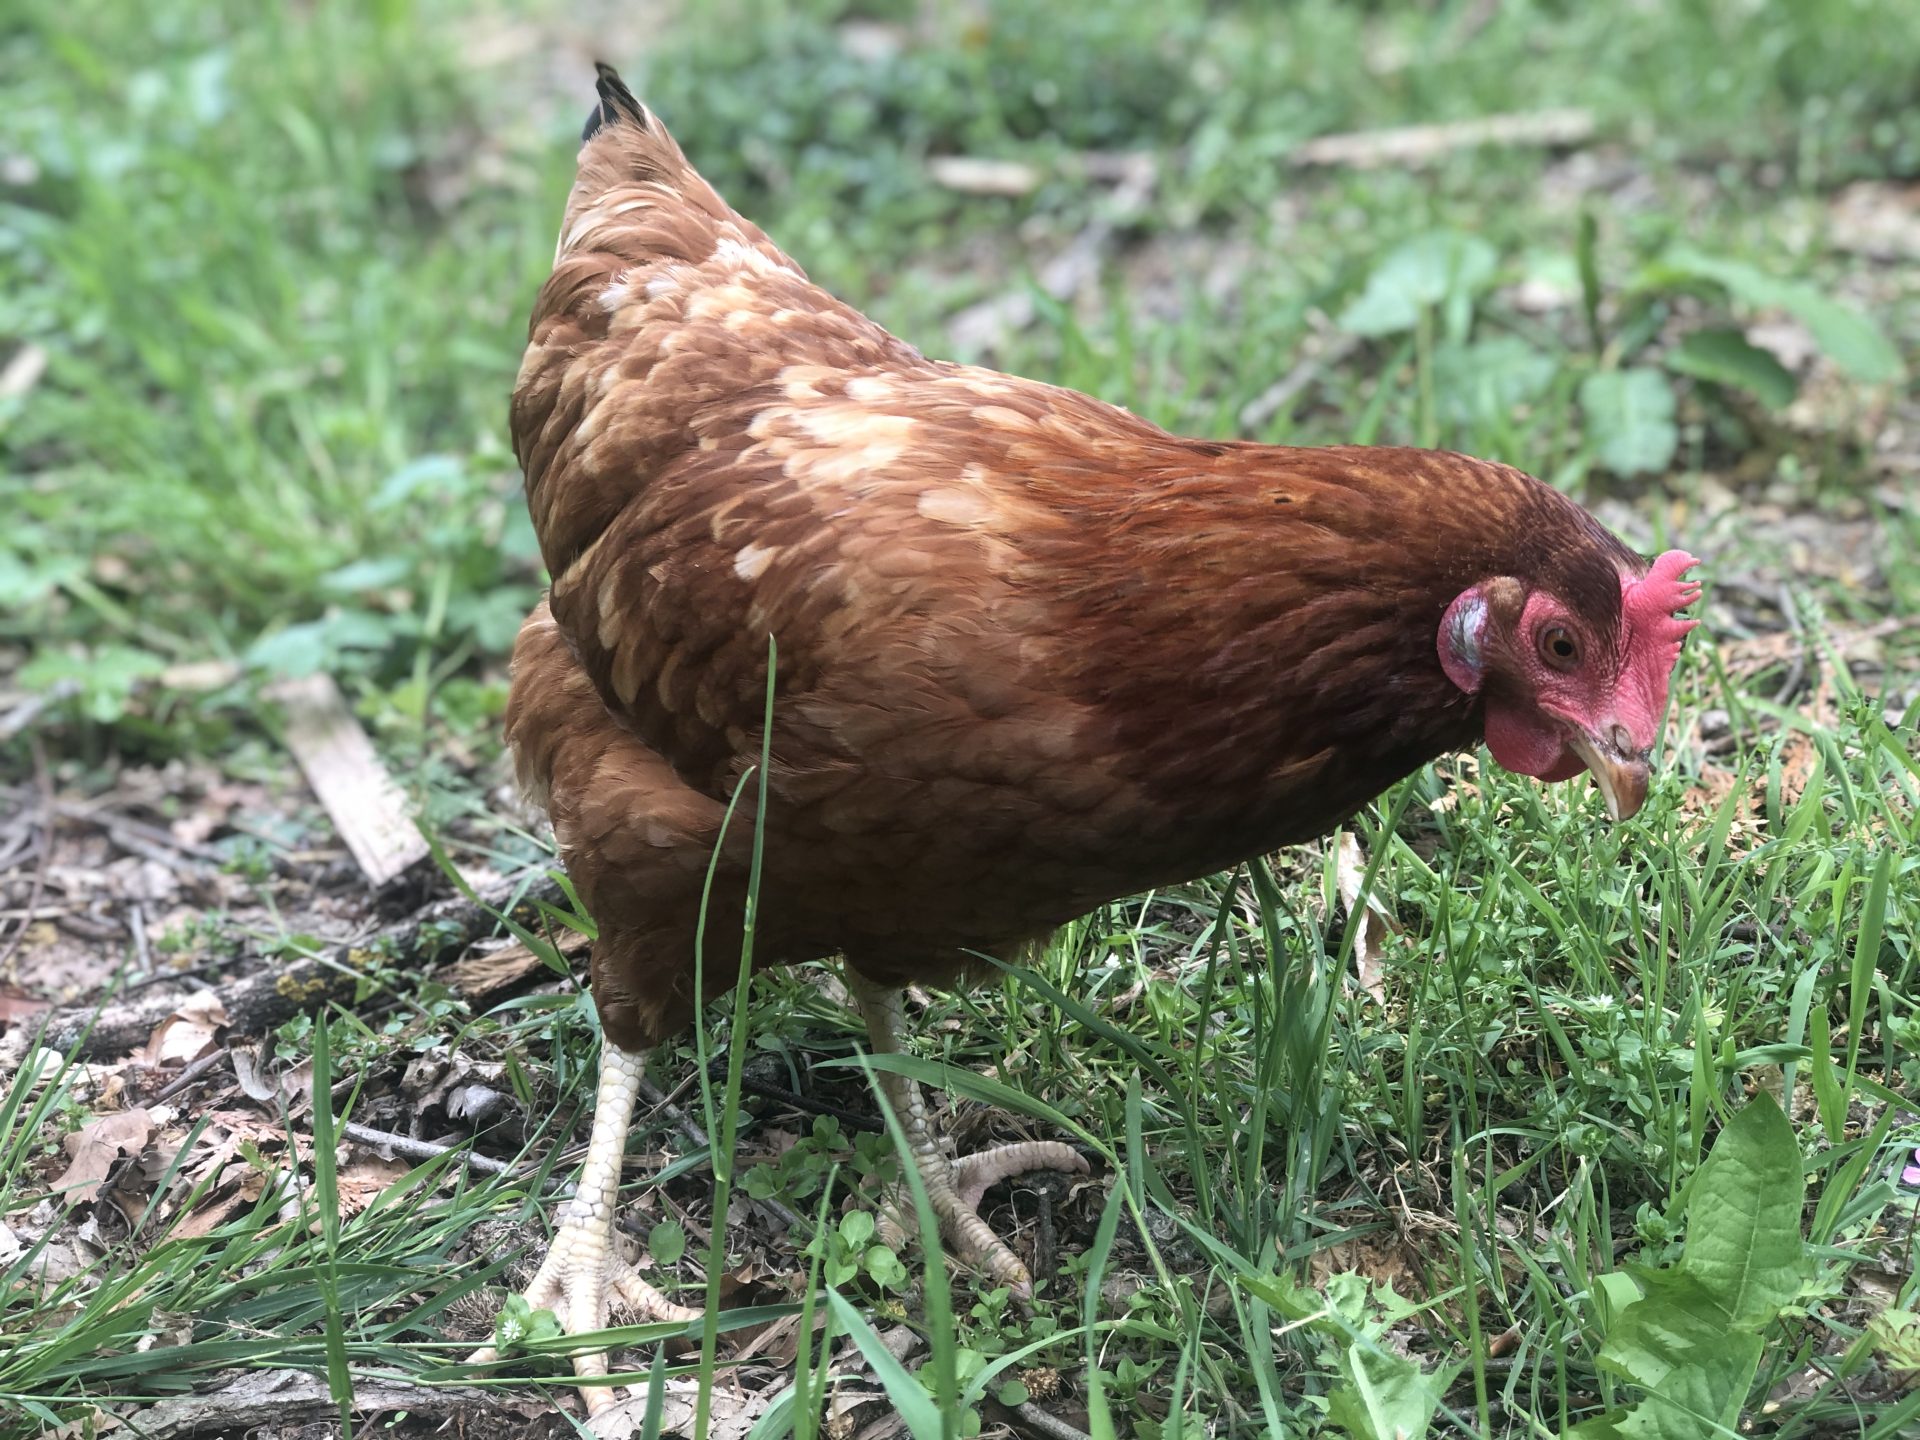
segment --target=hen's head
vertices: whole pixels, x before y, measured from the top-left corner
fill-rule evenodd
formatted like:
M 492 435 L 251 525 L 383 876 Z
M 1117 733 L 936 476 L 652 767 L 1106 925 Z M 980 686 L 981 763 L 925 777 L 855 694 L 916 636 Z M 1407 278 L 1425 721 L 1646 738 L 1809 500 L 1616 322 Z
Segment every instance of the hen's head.
M 1448 680 L 1467 694 L 1484 695 L 1485 739 L 1495 760 L 1511 771 L 1554 782 L 1591 770 L 1613 820 L 1629 818 L 1644 804 L 1649 780 L 1648 754 L 1667 701 L 1670 676 L 1684 635 L 1698 622 L 1676 616 L 1700 594 L 1699 583 L 1682 578 L 1697 560 L 1677 549 L 1660 555 L 1642 575 L 1622 575 L 1617 610 L 1575 605 L 1548 587 L 1505 576 L 1489 578 L 1460 593 L 1445 611 L 1436 641 Z

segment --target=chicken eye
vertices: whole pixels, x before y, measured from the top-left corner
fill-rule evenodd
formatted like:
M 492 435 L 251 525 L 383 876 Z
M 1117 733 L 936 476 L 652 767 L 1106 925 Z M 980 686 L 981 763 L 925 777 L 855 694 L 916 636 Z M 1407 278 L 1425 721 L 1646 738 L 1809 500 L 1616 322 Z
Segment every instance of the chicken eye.
M 1542 658 L 1556 669 L 1569 670 L 1578 665 L 1580 658 L 1580 646 L 1573 634 L 1564 626 L 1554 625 L 1546 628 L 1540 633 L 1539 647 Z

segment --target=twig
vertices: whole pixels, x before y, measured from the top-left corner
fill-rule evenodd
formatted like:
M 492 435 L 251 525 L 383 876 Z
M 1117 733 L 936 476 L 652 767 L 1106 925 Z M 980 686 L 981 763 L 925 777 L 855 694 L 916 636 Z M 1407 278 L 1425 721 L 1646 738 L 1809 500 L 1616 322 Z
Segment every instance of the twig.
M 24 921 L 29 923 L 41 920 L 60 920 L 70 914 L 70 907 L 65 904 L 46 904 L 30 909 L 19 907 L 0 910 L 0 922 Z
M 216 1067 L 231 1058 L 227 1050 L 216 1050 L 191 1062 L 176 1076 L 157 1092 L 150 1103 L 158 1104 L 180 1093 Z
M 135 900 L 129 907 L 129 923 L 142 976 L 151 975 L 155 970 L 154 958 L 148 934 L 143 904 Z
M 1038 1199 L 1038 1209 L 1034 1247 L 1034 1262 L 1032 1274 L 1036 1286 L 1044 1286 L 1053 1279 L 1057 1266 L 1057 1240 L 1055 1223 L 1053 1187 L 1049 1182 L 1033 1186 Z
M 1322 136 L 1296 145 L 1287 157 L 1293 164 L 1372 168 L 1386 166 L 1416 166 L 1429 163 L 1455 151 L 1491 144 L 1565 148 L 1581 145 L 1591 139 L 1596 129 L 1593 113 L 1580 109 L 1554 109 L 1528 113 L 1490 115 L 1452 122 Z
M 696 1148 L 706 1148 L 710 1144 L 706 1133 L 693 1119 L 650 1081 L 643 1077 L 640 1084 L 640 1094 L 657 1112 L 666 1116 Z M 799 1216 L 777 1199 L 754 1199 L 749 1197 L 751 1203 L 799 1234 L 805 1230 Z
M 119 941 L 125 928 L 118 923 L 78 912 L 69 907 L 53 917 L 56 925 L 83 939 L 102 944 Z
M 1313 353 L 1302 357 L 1287 374 L 1241 408 L 1238 419 L 1243 432 L 1259 430 L 1277 415 L 1289 411 L 1297 399 L 1321 373 L 1339 367 L 1361 344 L 1361 336 L 1342 333 L 1334 336 Z
M 1029 1401 L 1009 1409 L 1015 1421 L 1032 1432 L 1051 1440 L 1090 1440 L 1089 1436 L 1033 1402 Z
M 40 714 L 49 707 L 79 692 L 79 681 L 63 680 L 41 692 L 27 696 L 10 710 L 0 716 L 0 742 L 10 740 L 33 724 Z
M 1150 201 L 1158 179 L 1157 160 L 1149 153 L 1127 155 L 1118 182 L 1105 208 L 1056 256 L 1040 268 L 1035 278 L 1039 290 L 1054 301 L 1067 301 L 1098 276 L 1105 251 L 1120 225 L 1132 219 Z M 998 345 L 1033 322 L 1038 310 L 1031 288 L 1024 288 L 973 304 L 951 317 L 948 324 L 949 342 L 965 353 Z
M 114 810 L 104 803 L 87 804 L 62 801 L 56 807 L 62 818 L 103 828 L 116 840 L 120 834 L 130 835 L 155 846 L 217 866 L 226 863 L 226 858 L 214 849 L 194 842 L 181 840 L 169 831 Z
M 28 915 L 0 949 L 0 967 L 4 967 L 18 949 L 33 923 L 31 915 L 38 907 L 44 889 L 53 850 L 52 836 L 55 819 L 53 786 L 44 746 L 38 734 L 28 737 L 34 764 L 36 785 L 41 798 L 41 825 L 45 837 L 40 850 L 26 907 Z
M 339 1420 L 339 1404 L 330 1394 L 326 1377 L 293 1370 L 247 1373 L 218 1390 L 168 1399 L 122 1417 L 132 1433 L 146 1440 L 168 1440 L 201 1434 L 235 1434 L 297 1426 L 304 1421 Z M 512 1432 L 552 1409 L 549 1401 L 525 1400 L 487 1389 L 419 1385 L 397 1377 L 373 1378 L 363 1373 L 355 1375 L 352 1408 L 361 1417 L 401 1411 L 413 1416 L 487 1420 Z
M 1043 175 L 1037 168 L 1020 161 L 967 155 L 930 156 L 926 163 L 927 174 L 937 185 L 966 194 L 1019 197 L 1032 193 L 1041 183 Z
M 508 1163 L 473 1151 L 469 1145 L 456 1145 L 424 1140 L 405 1136 L 350 1121 L 342 1125 L 342 1133 L 352 1140 L 386 1150 L 414 1163 L 423 1163 L 453 1152 L 468 1168 L 485 1173 L 512 1177 L 516 1175 L 515 1167 Z
M 744 1092 L 775 1101 L 806 1113 L 831 1117 L 850 1129 L 874 1133 L 884 1133 L 885 1125 L 877 1117 L 857 1113 L 829 1102 L 812 1098 L 772 1082 L 759 1080 L 748 1074 L 742 1074 L 741 1086 Z M 709 1066 L 709 1074 L 717 1078 L 726 1072 L 726 1056 L 722 1054 L 714 1057 Z M 676 1086 L 673 1098 L 677 1097 L 689 1082 L 683 1082 L 683 1086 Z
M 35 849 L 41 838 L 36 828 L 22 817 L 23 823 L 18 823 L 16 827 L 10 827 L 8 842 L 9 847 L 4 854 L 0 854 L 0 876 L 10 872 L 17 863 Z
M 761 1098 L 772 1100 L 799 1111 L 833 1118 L 849 1129 L 871 1133 L 883 1133 L 885 1124 L 875 1116 L 860 1114 L 826 1101 L 817 1100 L 776 1084 L 743 1076 L 742 1089 Z
M 494 931 L 497 923 L 491 911 L 503 907 L 520 887 L 511 881 L 488 893 L 478 905 L 459 897 L 431 904 L 400 924 L 356 940 L 338 944 L 319 955 L 278 964 L 215 989 L 229 1017 L 230 1028 L 241 1033 L 262 1033 L 299 1014 L 336 1002 L 349 1007 L 357 1003 L 359 988 L 374 968 L 416 965 L 449 948 L 460 948 Z M 176 1007 L 171 997 L 161 997 L 100 1007 L 71 1007 L 49 1014 L 42 1043 L 67 1052 L 77 1045 L 86 1059 L 112 1059 L 135 1050 Z M 536 902 L 562 903 L 560 886 L 544 876 L 527 888 L 516 917 L 526 919 Z
M 198 978 L 215 973 L 235 963 L 232 957 L 221 956 L 208 959 L 191 966 L 177 969 L 155 970 L 129 981 L 123 989 L 123 995 L 168 981 L 183 981 Z
M 227 857 L 209 847 L 180 839 L 164 829 L 138 820 L 102 805 L 58 802 L 55 808 L 62 818 L 103 829 L 114 844 L 131 853 L 153 861 L 191 878 L 200 878 L 208 868 L 219 869 L 227 863 Z

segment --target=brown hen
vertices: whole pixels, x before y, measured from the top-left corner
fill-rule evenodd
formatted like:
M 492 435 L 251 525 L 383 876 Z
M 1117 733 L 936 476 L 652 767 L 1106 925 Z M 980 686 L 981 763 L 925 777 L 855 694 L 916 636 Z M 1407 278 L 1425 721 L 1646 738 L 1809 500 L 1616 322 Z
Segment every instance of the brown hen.
M 755 815 L 745 803 L 723 835 L 727 804 L 761 752 L 770 635 L 777 654 L 756 965 L 844 955 L 875 1049 L 899 1048 L 903 983 L 953 981 L 976 952 L 1004 955 L 1106 900 L 1201 875 L 1328 830 L 1425 761 L 1484 739 L 1507 767 L 1553 780 L 1592 770 L 1616 819 L 1637 810 L 1689 600 L 1688 557 L 1672 551 L 1650 567 L 1561 494 L 1513 468 L 1447 453 L 1388 448 L 1301 449 L 1183 439 L 1091 397 L 1003 374 L 929 359 L 824 292 L 695 173 L 658 121 L 604 68 L 550 278 L 539 295 L 512 403 L 512 430 L 552 587 L 517 642 L 508 730 L 523 785 L 547 806 L 566 867 L 598 923 L 591 982 L 606 1041 L 590 1157 L 530 1296 L 574 1332 L 604 1325 L 610 1293 L 647 1315 L 681 1315 L 612 1254 L 611 1228 L 621 1152 L 645 1052 L 695 1015 L 693 944 L 710 858 L 718 853 L 704 953 L 737 956 Z M 887 1095 L 904 1120 L 951 1244 L 996 1280 L 1026 1293 L 1026 1269 L 974 1211 L 983 1184 L 1012 1168 L 1085 1168 L 1064 1144 L 949 1161 L 916 1086 L 890 1076 Z M 725 959 L 705 969 L 713 993 L 734 974 Z

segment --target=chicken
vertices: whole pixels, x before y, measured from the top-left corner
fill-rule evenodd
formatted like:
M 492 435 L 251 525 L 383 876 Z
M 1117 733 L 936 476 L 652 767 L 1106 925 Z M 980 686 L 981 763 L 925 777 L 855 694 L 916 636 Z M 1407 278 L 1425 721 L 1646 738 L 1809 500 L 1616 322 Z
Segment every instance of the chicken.
M 513 437 L 552 586 L 517 640 L 507 730 L 523 786 L 548 809 L 563 862 L 598 924 L 590 975 L 605 1045 L 588 1160 L 528 1297 L 575 1332 L 602 1327 L 613 1296 L 647 1317 L 685 1316 L 615 1257 L 610 1241 L 620 1159 L 645 1053 L 696 1015 L 694 936 L 714 860 L 704 946 L 707 999 L 734 980 L 756 817 L 751 785 L 729 825 L 727 807 L 761 754 L 771 644 L 773 711 L 755 966 L 842 955 L 875 1051 L 901 1047 L 901 987 L 963 980 L 974 952 L 1002 956 L 1100 904 L 1325 834 L 1400 776 L 1483 739 L 1500 765 L 1550 781 L 1592 772 L 1616 821 L 1637 811 L 1691 600 L 1690 556 L 1673 551 L 1648 564 L 1551 487 L 1503 464 L 1403 448 L 1294 448 L 1184 439 L 1084 394 L 924 356 L 825 292 L 697 175 L 662 126 L 604 66 L 550 276 L 538 297 L 510 411 Z M 1046 1141 L 951 1161 L 915 1085 L 884 1077 L 951 1247 L 995 1282 L 1029 1294 L 1027 1270 L 976 1210 L 984 1184 L 1017 1168 L 1086 1169 L 1075 1150 Z

